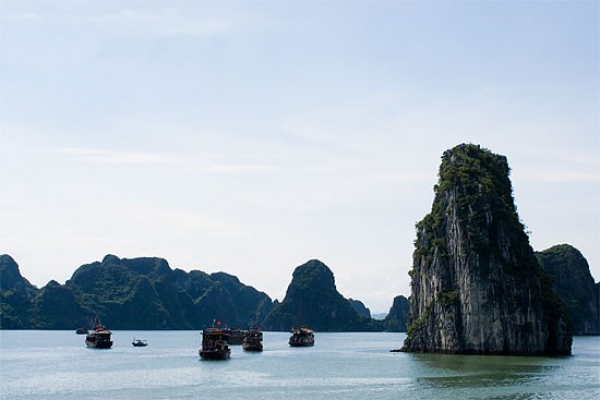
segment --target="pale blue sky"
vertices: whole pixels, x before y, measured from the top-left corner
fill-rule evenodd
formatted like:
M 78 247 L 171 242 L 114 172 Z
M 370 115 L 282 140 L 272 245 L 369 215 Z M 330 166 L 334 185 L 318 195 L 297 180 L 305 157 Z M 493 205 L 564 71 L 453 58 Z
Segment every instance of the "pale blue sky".
M 546 1 L 424 1 L 278 1 L 0 1 L 1 44 L 0 99 L 0 252 L 14 256 L 25 277 L 40 287 L 52 278 L 64 283 L 77 267 L 111 253 L 122 257 L 161 256 L 174 268 L 225 271 L 281 301 L 295 267 L 317 257 L 333 270 L 340 293 L 362 301 L 374 312 L 388 311 L 394 295 L 408 295 L 415 225 L 430 209 L 442 151 L 464 142 L 477 143 L 509 158 L 516 202 L 536 251 L 561 243 L 572 243 L 588 258 L 595 279 L 600 280 L 600 87 L 599 3 L 595 1 L 550 2 Z

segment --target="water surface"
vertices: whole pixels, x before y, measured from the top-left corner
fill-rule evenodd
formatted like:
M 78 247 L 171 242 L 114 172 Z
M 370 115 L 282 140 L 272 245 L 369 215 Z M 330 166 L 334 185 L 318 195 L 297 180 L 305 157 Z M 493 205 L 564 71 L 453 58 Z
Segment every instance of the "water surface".
M 400 333 L 315 333 L 316 346 L 307 348 L 292 348 L 287 345 L 288 332 L 265 332 L 263 353 L 244 352 L 240 346 L 232 346 L 232 358 L 227 361 L 201 361 L 198 356 L 201 336 L 198 331 L 115 331 L 113 337 L 115 344 L 111 350 L 86 349 L 83 336 L 70 331 L 0 331 L 0 396 L 1 400 L 40 399 L 79 399 L 96 396 L 108 399 L 250 399 L 271 400 L 294 399 L 362 400 L 369 399 L 559 399 L 600 399 L 600 342 L 598 337 L 576 337 L 571 357 L 468 356 L 392 353 L 388 350 L 400 347 L 405 335 Z M 133 337 L 149 340 L 149 347 L 136 348 L 131 345 Z

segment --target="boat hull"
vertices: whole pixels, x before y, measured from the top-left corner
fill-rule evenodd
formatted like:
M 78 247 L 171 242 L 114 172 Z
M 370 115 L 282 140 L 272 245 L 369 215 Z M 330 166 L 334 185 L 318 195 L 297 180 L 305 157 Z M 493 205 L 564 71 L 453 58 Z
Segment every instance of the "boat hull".
M 113 341 L 92 341 L 86 340 L 85 342 L 87 346 L 87 347 L 91 348 L 102 349 L 109 349 L 113 346 Z
M 226 360 L 230 358 L 230 350 L 224 351 L 226 350 L 209 350 L 203 351 L 205 350 L 199 350 L 199 355 L 202 360 Z
M 242 346 L 244 351 L 250 351 L 259 352 L 263 351 L 263 347 L 262 343 L 243 343 L 243 345 Z
M 290 341 L 289 344 L 292 347 L 307 347 L 314 346 L 314 341 L 312 342 L 294 342 Z

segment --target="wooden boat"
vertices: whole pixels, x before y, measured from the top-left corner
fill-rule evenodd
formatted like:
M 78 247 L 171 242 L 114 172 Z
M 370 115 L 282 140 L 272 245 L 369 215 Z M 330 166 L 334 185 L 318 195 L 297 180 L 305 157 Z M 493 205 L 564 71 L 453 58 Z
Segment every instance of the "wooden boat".
M 314 336 L 314 332 L 310 328 L 306 327 L 299 328 L 292 328 L 292 335 L 289 339 L 289 345 L 293 347 L 302 347 L 313 346 L 315 341 Z
M 260 328 L 250 328 L 244 332 L 244 337 L 242 346 L 244 351 L 263 351 L 263 334 Z
M 204 360 L 226 360 L 230 358 L 231 351 L 229 347 L 230 332 L 229 329 L 224 329 L 212 327 L 203 330 L 202 335 L 202 348 L 199 352 L 199 356 Z
M 229 329 L 230 335 L 229 344 L 232 345 L 239 345 L 243 344 L 244 336 L 244 331 L 240 329 Z
M 90 348 L 104 349 L 108 349 L 112 347 L 113 343 L 111 339 L 112 332 L 102 324 L 100 320 L 98 315 L 96 314 L 93 324 L 92 329 L 88 331 L 85 340 L 86 345 Z
M 146 347 L 148 344 L 146 340 L 140 339 L 136 339 L 134 338 L 132 342 L 132 345 L 135 347 Z

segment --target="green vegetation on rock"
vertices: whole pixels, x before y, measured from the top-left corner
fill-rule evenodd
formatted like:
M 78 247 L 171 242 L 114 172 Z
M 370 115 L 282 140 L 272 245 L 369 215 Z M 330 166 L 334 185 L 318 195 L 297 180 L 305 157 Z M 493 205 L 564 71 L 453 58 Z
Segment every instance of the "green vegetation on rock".
M 144 257 L 131 259 L 122 259 L 108 254 L 102 261 L 82 266 L 74 272 L 72 278 L 62 285 L 54 281 L 49 282 L 44 288 L 38 290 L 22 277 L 14 260 L 9 255 L 1 255 L 0 260 L 0 277 L 2 286 L 0 308 L 1 313 L 0 326 L 5 329 L 74 329 L 81 326 L 89 326 L 91 317 L 98 311 L 104 323 L 112 329 L 201 329 L 217 319 L 233 327 L 246 327 L 256 323 L 271 309 L 273 303 L 267 295 L 241 283 L 237 278 L 223 273 L 208 275 L 200 271 L 185 272 L 181 270 L 172 270 L 165 259 Z
M 261 326 L 265 329 L 287 330 L 294 326 L 308 325 L 319 331 L 358 331 L 383 330 L 383 321 L 372 320 L 368 309 L 358 300 L 346 300 L 336 291 L 333 273 L 321 262 L 313 260 L 295 270 L 285 302 L 274 302 L 264 293 L 241 283 L 238 278 L 223 272 L 208 274 L 201 271 L 186 272 L 179 269 L 172 270 L 165 259 L 146 257 L 123 259 L 108 254 L 102 261 L 80 266 L 64 285 L 51 281 L 41 289 L 37 289 L 21 276 L 18 266 L 10 256 L 3 254 L 0 258 L 0 282 L 2 286 L 0 306 L 0 327 L 6 329 L 74 329 L 91 324 L 90 320 L 97 311 L 103 322 L 112 329 L 201 329 L 212 324 L 215 319 L 231 327 Z
M 404 296 L 398 296 L 394 298 L 392 306 L 389 311 L 388 315 L 385 317 L 383 329 L 386 331 L 395 332 L 407 332 L 407 323 L 408 317 L 409 303 L 408 299 Z
M 443 153 L 438 182 L 434 187 L 434 199 L 430 213 L 417 223 L 413 266 L 409 274 L 411 278 L 411 297 L 408 334 L 404 346 L 405 351 L 492 354 L 569 354 L 571 347 L 571 333 L 563 304 L 554 292 L 549 278 L 540 267 L 532 249 L 524 226 L 518 217 L 509 176 L 510 170 L 507 159 L 475 144 L 461 144 Z
M 348 300 L 337 291 L 333 274 L 329 268 L 319 260 L 310 260 L 305 264 L 296 268 L 291 282 L 288 287 L 284 300 L 279 304 L 268 314 L 263 323 L 263 329 L 268 330 L 288 331 L 293 327 L 306 325 L 317 331 L 371 331 L 371 319 L 360 315 Z

